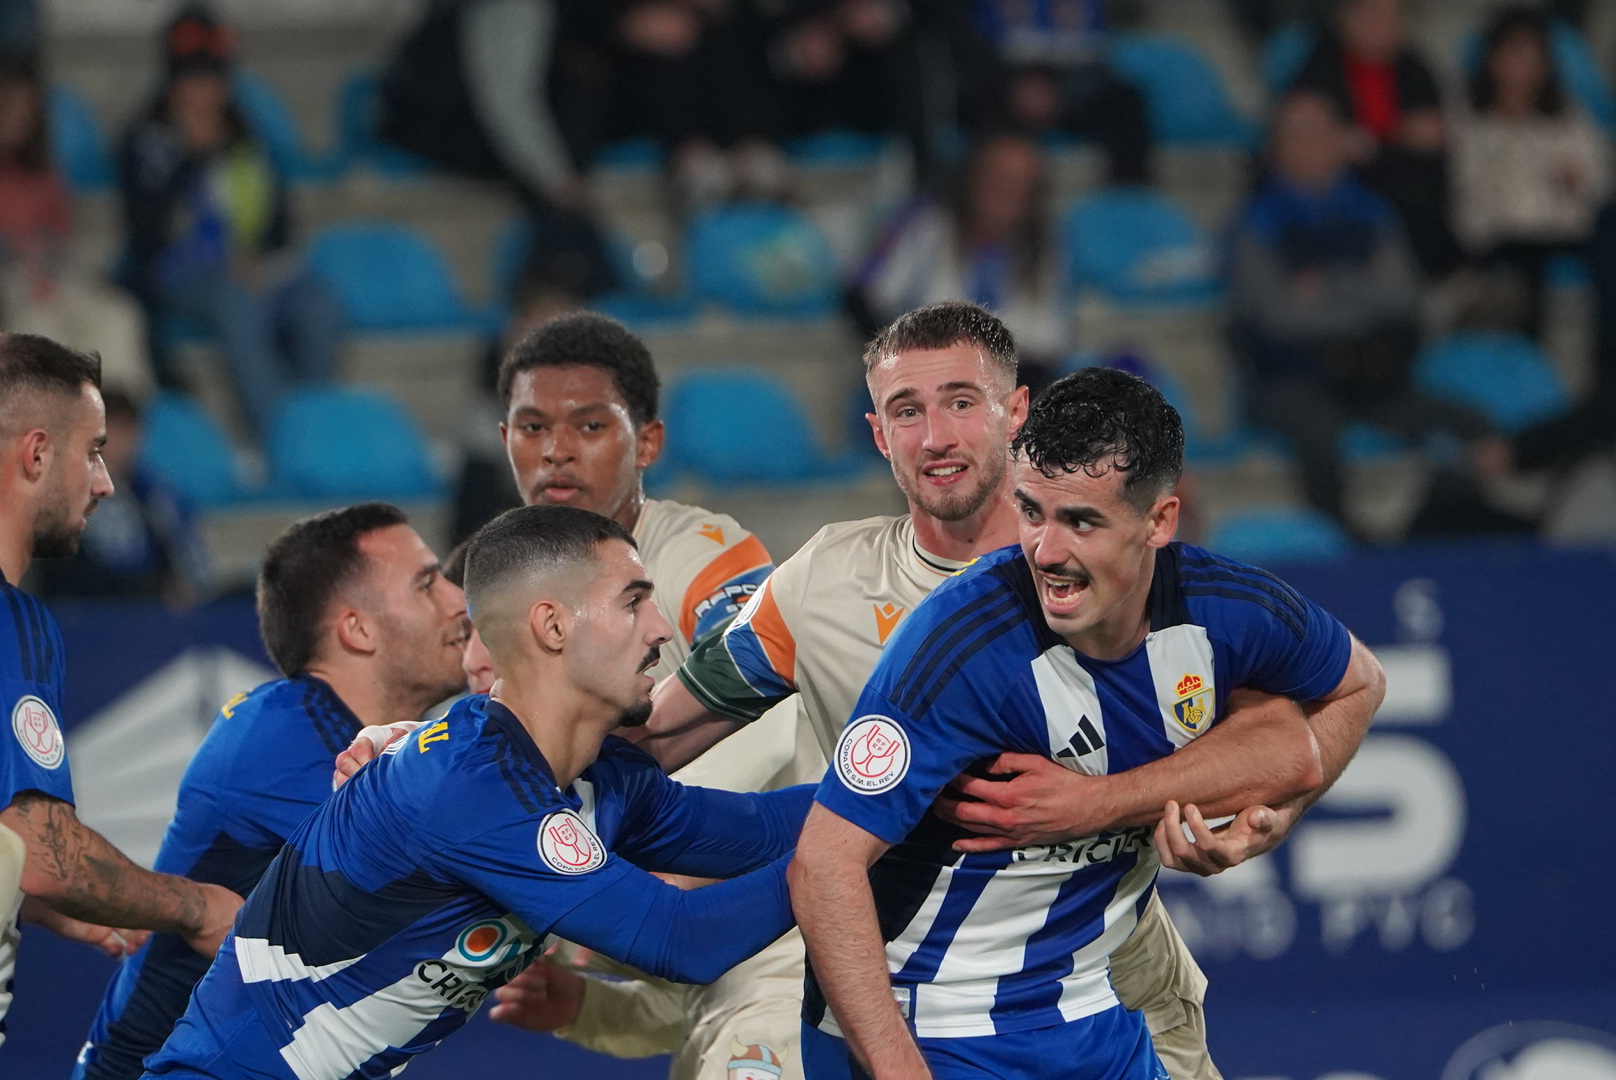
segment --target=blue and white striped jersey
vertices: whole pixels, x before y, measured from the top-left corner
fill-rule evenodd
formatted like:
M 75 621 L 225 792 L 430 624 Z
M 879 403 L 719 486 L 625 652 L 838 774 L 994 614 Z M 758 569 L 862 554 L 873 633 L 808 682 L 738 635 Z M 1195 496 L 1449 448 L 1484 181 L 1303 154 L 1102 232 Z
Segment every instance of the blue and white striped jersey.
M 813 792 L 805 787 L 752 796 L 682 786 L 668 779 L 650 757 L 620 739 L 608 738 L 598 760 L 564 791 L 521 723 L 501 704 L 476 696 L 457 703 L 442 721 L 426 725 L 356 775 L 309 817 L 267 869 L 167 1043 L 147 1061 L 151 1076 L 318 1080 L 384 1077 L 461 1026 L 488 994 L 525 966 L 535 946 L 551 932 L 666 978 L 705 982 L 770 943 L 792 925 L 783 871 Z M 648 871 L 742 878 L 686 893 L 657 880 Z
M 1301 700 L 1318 699 L 1335 689 L 1346 671 L 1351 639 L 1338 621 L 1266 573 L 1175 542 L 1158 552 L 1149 600 L 1150 629 L 1144 642 L 1126 658 L 1105 663 L 1077 654 L 1044 621 L 1031 571 L 1016 546 L 991 553 L 937 588 L 891 638 L 839 743 L 816 799 L 837 814 L 895 846 L 870 871 L 895 994 L 917 1037 L 975 1037 L 1053 1026 L 1118 1005 L 1108 979 L 1109 955 L 1131 933 L 1160 867 L 1148 828 L 1127 829 L 1052 846 L 962 857 L 949 846 L 961 833 L 928 813 L 935 796 L 953 777 L 1005 751 L 1044 755 L 1090 775 L 1119 773 L 1166 756 L 1206 731 L 1219 719 L 1229 689 L 1246 685 Z M 804 1007 L 807 1023 L 840 1035 L 810 970 Z
M 156 870 L 226 887 L 247 896 L 285 843 L 312 811 L 331 795 L 332 763 L 360 729 L 360 721 L 323 680 L 306 675 L 267 683 L 226 703 L 189 765 L 180 786 L 176 811 L 155 863 Z M 107 988 L 72 1080 L 135 1080 L 144 1072 L 143 1060 L 163 1045 L 210 963 L 176 934 L 154 934 L 145 946 L 117 968 Z

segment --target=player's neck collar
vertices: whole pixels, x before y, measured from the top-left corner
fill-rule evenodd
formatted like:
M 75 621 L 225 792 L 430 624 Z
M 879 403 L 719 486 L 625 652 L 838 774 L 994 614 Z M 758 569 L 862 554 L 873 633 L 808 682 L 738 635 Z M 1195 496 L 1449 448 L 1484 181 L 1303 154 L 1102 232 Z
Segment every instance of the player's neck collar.
M 554 770 L 517 716 L 504 704 L 489 697 L 484 705 L 488 722 L 506 736 L 520 752 L 531 759 L 553 786 L 560 787 L 556 783 Z

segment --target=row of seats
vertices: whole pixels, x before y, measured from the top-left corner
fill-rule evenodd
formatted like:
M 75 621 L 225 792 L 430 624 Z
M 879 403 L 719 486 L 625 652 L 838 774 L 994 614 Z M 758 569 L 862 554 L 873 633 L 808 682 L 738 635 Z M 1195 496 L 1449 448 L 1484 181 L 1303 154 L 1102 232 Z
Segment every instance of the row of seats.
M 249 484 L 224 433 L 197 403 L 177 395 L 162 394 L 149 411 L 144 461 L 193 504 L 214 507 L 249 501 L 380 497 L 429 498 L 442 492 L 423 433 L 408 411 L 380 390 L 324 386 L 289 393 L 270 422 L 265 440 L 268 480 Z M 650 479 L 659 487 L 690 476 L 715 485 L 776 485 L 853 479 L 873 462 L 856 435 L 849 449 L 835 454 L 822 445 L 798 396 L 778 377 L 742 368 L 692 370 L 673 381 L 667 396 L 668 451 Z M 1415 366 L 1415 384 L 1433 395 L 1469 404 L 1489 416 L 1500 430 L 1511 433 L 1567 409 L 1571 399 L 1556 372 L 1528 338 L 1496 333 L 1463 333 L 1446 338 L 1423 351 Z M 1272 440 L 1244 428 L 1218 442 L 1206 438 L 1180 387 L 1164 372 L 1150 374 L 1186 420 L 1191 462 L 1206 463 L 1241 454 Z M 1349 456 L 1359 461 L 1406 448 L 1381 431 L 1356 427 L 1346 437 Z
M 244 68 L 234 75 L 237 98 L 248 121 L 283 175 L 297 182 L 326 183 L 337 179 L 359 166 L 396 180 L 430 172 L 430 166 L 417 157 L 382 143 L 375 135 L 379 84 L 373 70 L 356 71 L 342 83 L 333 106 L 334 145 L 322 151 L 305 136 L 280 90 L 263 75 Z M 1256 123 L 1239 112 L 1217 68 L 1185 37 L 1131 32 L 1117 35 L 1110 54 L 1113 64 L 1143 91 L 1155 137 L 1169 144 L 1250 146 L 1257 134 Z M 81 94 L 65 83 L 52 86 L 48 104 L 56 156 L 76 190 L 93 191 L 109 185 L 113 175 L 105 130 Z M 886 151 L 888 140 L 845 132 L 833 132 L 787 142 L 784 149 L 801 164 L 835 166 L 868 165 Z M 661 165 L 661 152 L 654 144 L 639 140 L 607 149 L 600 162 L 604 167 L 622 169 L 656 168 Z

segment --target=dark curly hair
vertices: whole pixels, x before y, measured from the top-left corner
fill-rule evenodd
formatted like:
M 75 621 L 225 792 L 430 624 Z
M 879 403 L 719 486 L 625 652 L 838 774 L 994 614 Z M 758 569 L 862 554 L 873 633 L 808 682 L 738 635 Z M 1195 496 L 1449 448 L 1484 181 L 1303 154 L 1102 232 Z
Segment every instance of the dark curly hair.
M 1003 322 L 982 306 L 962 301 L 942 301 L 917 308 L 899 317 L 879 333 L 867 346 L 863 357 L 866 375 L 885 357 L 906 351 L 944 349 L 957 344 L 971 344 L 988 356 L 1006 373 L 1013 385 L 1017 372 L 1017 353 L 1014 338 Z
M 497 388 L 502 405 L 509 410 L 514 380 L 520 373 L 544 367 L 583 366 L 603 370 L 611 376 L 614 387 L 623 399 L 636 427 L 657 418 L 660 383 L 650 353 L 643 341 L 618 322 L 600 314 L 583 312 L 557 317 L 523 336 L 504 358 L 499 369 Z
M 1012 441 L 1011 450 L 1048 477 L 1081 469 L 1095 477 L 1113 467 L 1124 476 L 1124 496 L 1142 512 L 1177 484 L 1183 468 L 1184 435 L 1180 415 L 1153 386 L 1137 376 L 1114 368 L 1090 367 L 1070 374 L 1049 385 L 1032 400 L 1027 420 Z

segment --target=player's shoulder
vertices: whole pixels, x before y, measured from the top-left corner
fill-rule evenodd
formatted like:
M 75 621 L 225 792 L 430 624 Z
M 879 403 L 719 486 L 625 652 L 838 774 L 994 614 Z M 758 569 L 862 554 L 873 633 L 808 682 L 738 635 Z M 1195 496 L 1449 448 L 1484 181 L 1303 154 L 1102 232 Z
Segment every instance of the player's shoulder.
M 527 734 L 504 707 L 480 694 L 457 701 L 441 718 L 424 724 L 405 738 L 390 745 L 378 761 L 377 779 L 389 805 L 404 810 L 406 819 L 415 819 L 439 836 L 452 839 L 473 836 L 506 822 L 546 811 L 562 804 L 549 768 Z
M 806 542 L 791 559 L 810 559 L 825 556 L 860 558 L 869 555 L 880 556 L 901 546 L 904 525 L 908 522 L 907 516 L 880 515 L 866 518 L 826 524 Z
M 313 760 L 330 761 L 348 745 L 361 723 L 324 682 L 307 676 L 274 679 L 235 695 L 222 704 L 196 759 L 222 768 L 237 764 L 249 766 L 247 772 L 268 777 L 275 765 L 298 769 Z
M 632 743 L 618 736 L 608 735 L 595 759 L 582 774 L 596 784 L 598 788 L 614 789 L 641 782 L 646 779 L 659 779 L 665 775 L 661 767 L 651 755 Z
M 58 625 L 43 601 L 0 577 L 0 646 L 6 646 L 0 662 L 14 676 L 32 682 L 49 684 L 60 683 L 65 661 L 65 653 Z
M 716 552 L 736 545 L 750 538 L 751 534 L 730 515 L 711 511 L 701 507 L 668 500 L 646 500 L 634 533 L 644 559 L 649 563 L 650 553 L 672 543 L 684 543 Z
M 1205 626 L 1209 631 L 1234 633 L 1264 622 L 1278 621 L 1298 637 L 1304 636 L 1309 619 L 1307 603 L 1293 587 L 1269 572 L 1193 545 L 1175 542 L 1160 549 L 1150 601 L 1152 626 L 1156 629 L 1183 623 Z

